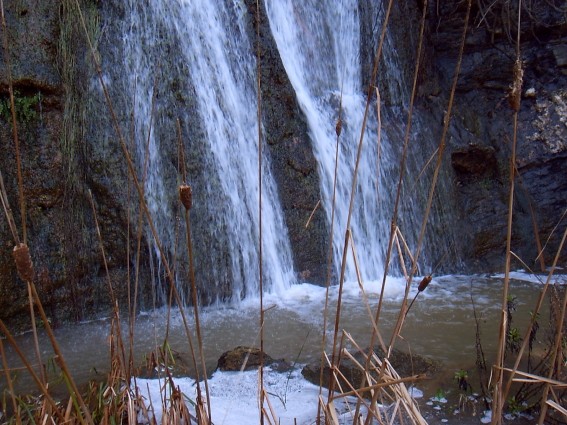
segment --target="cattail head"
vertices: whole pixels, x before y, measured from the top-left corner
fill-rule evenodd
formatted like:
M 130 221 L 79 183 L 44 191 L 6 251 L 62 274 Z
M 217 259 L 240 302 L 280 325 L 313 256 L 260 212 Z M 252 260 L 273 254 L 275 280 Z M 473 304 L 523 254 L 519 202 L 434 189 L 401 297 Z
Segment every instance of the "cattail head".
M 18 273 L 21 279 L 27 282 L 32 281 L 34 277 L 34 270 L 33 265 L 28 246 L 26 244 L 20 243 L 15 246 L 13 250 L 13 255 L 17 270 Z
M 190 210 L 192 205 L 192 190 L 190 186 L 185 184 L 183 184 L 179 186 L 179 193 L 180 199 L 186 210 Z
M 508 101 L 511 109 L 517 112 L 520 110 L 521 95 L 522 89 L 523 77 L 523 73 L 522 62 L 517 59 L 514 65 L 513 76 L 513 82 L 508 95 Z
M 418 287 L 418 291 L 420 292 L 424 291 L 432 280 L 432 276 L 430 275 L 426 276 L 421 280 L 421 281 Z
M 341 133 L 342 129 L 342 121 L 339 117 L 336 123 L 336 127 L 335 128 L 337 137 L 339 137 Z

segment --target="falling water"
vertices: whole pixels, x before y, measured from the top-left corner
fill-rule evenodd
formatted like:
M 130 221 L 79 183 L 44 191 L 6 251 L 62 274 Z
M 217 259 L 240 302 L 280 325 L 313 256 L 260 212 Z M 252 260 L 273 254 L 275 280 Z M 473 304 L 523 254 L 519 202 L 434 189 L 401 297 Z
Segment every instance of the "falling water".
M 114 50 L 116 70 L 107 70 L 122 96 L 132 96 L 124 109 L 132 108 L 135 148 L 140 176 L 145 175 L 146 198 L 160 238 L 171 256 L 176 246 L 175 227 L 172 222 L 178 203 L 176 196 L 180 172 L 175 166 L 177 142 L 175 120 L 181 118 L 188 157 L 192 155 L 193 165 L 188 167 L 195 200 L 192 216 L 200 221 L 194 234 L 200 249 L 205 251 L 197 265 L 206 274 L 209 296 L 207 302 L 238 300 L 258 294 L 259 236 L 258 139 L 255 49 L 250 39 L 250 14 L 244 1 L 131 0 L 125 3 L 116 1 L 109 13 L 109 25 L 121 25 L 113 32 L 121 37 Z M 352 0 L 326 5 L 316 1 L 265 0 L 265 8 L 274 40 L 308 126 L 314 154 L 317 160 L 321 194 L 327 221 L 331 222 L 333 198 L 336 206 L 333 230 L 333 259 L 336 271 L 341 262 L 352 192 L 354 193 L 352 214 L 349 227 L 357 254 L 359 269 L 364 280 L 376 280 L 382 276 L 392 214 L 392 187 L 397 178 L 395 144 L 401 135 L 379 130 L 375 102 L 368 110 L 368 122 L 363 126 L 366 107 L 366 89 L 363 85 L 361 49 L 361 18 L 358 0 Z M 263 263 L 265 285 L 272 291 L 280 291 L 295 281 L 291 250 L 276 186 L 271 173 L 269 155 L 264 148 L 262 179 Z M 395 63 L 395 49 L 389 47 L 383 55 L 383 78 L 388 79 L 389 97 L 408 98 Z M 347 257 L 347 280 L 356 279 L 353 255 Z M 420 217 L 415 214 L 405 219 L 412 229 L 418 228 Z M 336 137 L 336 122 L 340 115 L 342 124 L 341 137 Z M 354 171 L 360 146 L 360 160 L 354 183 Z M 337 162 L 336 192 L 334 188 L 336 156 Z M 433 150 L 421 156 L 428 158 Z
M 169 39 L 174 39 L 181 56 L 175 58 L 175 65 L 185 71 L 193 92 L 199 129 L 189 129 L 190 134 L 202 134 L 204 140 L 195 143 L 205 144 L 204 163 L 204 188 L 198 186 L 199 191 L 206 190 L 207 212 L 211 216 L 206 219 L 210 240 L 203 249 L 217 250 L 212 247 L 222 238 L 227 253 L 210 253 L 223 257 L 227 270 L 223 278 L 231 284 L 229 299 L 235 300 L 258 294 L 259 234 L 258 135 L 254 50 L 246 36 L 245 20 L 246 10 L 243 3 L 226 1 L 152 1 L 130 2 L 125 15 L 131 20 L 124 25 L 124 56 L 128 58 L 123 71 L 129 78 L 127 92 L 135 94 L 134 114 L 137 130 L 137 142 L 138 164 L 144 164 L 146 143 L 149 139 L 149 161 L 145 187 L 149 209 L 157 225 L 159 235 L 166 246 L 172 246 L 174 238 L 169 222 L 173 214 L 168 193 L 176 193 L 175 182 L 166 188 L 164 165 L 174 161 L 163 157 L 164 145 L 149 129 L 149 118 L 157 114 L 152 112 L 152 94 L 157 74 L 169 71 L 159 68 L 163 65 L 161 57 L 169 53 L 163 45 L 164 31 Z M 294 277 L 290 248 L 274 181 L 270 172 L 269 157 L 264 154 L 262 178 L 263 274 L 265 287 L 275 293 L 293 283 Z M 154 108 L 167 108 L 166 104 Z M 211 274 L 220 272 L 212 269 Z
M 337 139 L 335 125 L 340 114 L 343 125 L 339 140 L 334 235 L 334 265 L 341 263 L 354 172 L 366 101 L 363 95 L 360 52 L 360 30 L 358 1 L 329 2 L 325 5 L 320 2 L 288 0 L 266 0 L 266 6 L 271 28 L 287 73 L 296 92 L 299 103 L 308 120 L 314 152 L 318 161 L 321 178 L 321 191 L 329 223 L 331 218 L 335 169 L 335 156 Z M 390 171 L 381 167 L 390 163 L 386 134 L 381 134 L 383 146 L 379 150 L 375 109 L 369 112 L 374 117 L 365 129 L 356 184 L 356 197 L 350 226 L 362 276 L 366 279 L 378 279 L 383 271 L 384 248 L 389 234 L 388 209 L 385 201 L 383 179 Z M 347 268 L 347 279 L 356 279 L 352 259 Z

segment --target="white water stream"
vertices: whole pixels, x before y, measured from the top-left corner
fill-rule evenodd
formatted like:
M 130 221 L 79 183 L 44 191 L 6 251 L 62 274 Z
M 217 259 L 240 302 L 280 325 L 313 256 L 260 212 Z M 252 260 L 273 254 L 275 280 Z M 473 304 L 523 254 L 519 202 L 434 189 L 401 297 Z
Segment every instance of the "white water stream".
M 335 127 L 340 111 L 342 126 L 339 141 L 333 253 L 335 267 L 340 267 L 356 161 L 366 102 L 365 89 L 362 84 L 360 49 L 360 23 L 357 0 L 320 2 L 288 0 L 265 0 L 271 28 L 287 73 L 295 90 L 299 104 L 308 121 L 314 152 L 318 162 L 321 181 L 321 193 L 329 225 L 331 221 L 337 137 Z M 358 171 L 353 213 L 350 225 L 363 280 L 378 279 L 382 277 L 384 253 L 389 233 L 389 213 L 384 194 L 384 177 L 386 170 L 378 168 L 389 164 L 389 151 L 387 135 L 382 134 L 382 150 L 378 149 L 376 111 L 374 106 L 364 136 Z M 356 279 L 351 255 L 346 275 L 347 281 Z
M 207 195 L 213 239 L 222 238 L 228 240 L 227 273 L 231 281 L 233 302 L 258 293 L 259 247 L 259 196 L 257 104 L 254 51 L 246 35 L 245 8 L 243 2 L 221 1 L 176 1 L 150 1 L 146 8 L 131 3 L 127 17 L 131 19 L 130 32 L 123 37 L 128 60 L 126 72 L 130 77 L 130 86 L 135 89 L 135 118 L 141 131 L 138 135 L 138 155 L 140 164 L 144 162 L 145 141 L 151 109 L 151 96 L 154 79 L 152 72 L 160 65 L 151 63 L 155 49 L 159 49 L 160 33 L 165 27 L 179 43 L 178 49 L 183 54 L 175 60 L 188 69 L 195 92 L 200 124 L 203 128 L 207 153 L 203 171 L 211 176 L 206 182 Z M 270 170 L 270 160 L 264 147 L 262 159 L 262 248 L 264 285 L 268 292 L 280 292 L 295 282 L 289 242 L 275 183 Z M 172 246 L 171 211 L 164 211 L 165 199 L 161 167 L 160 142 L 150 136 L 148 177 L 146 183 L 148 205 L 166 246 Z M 146 39 L 144 50 L 140 39 Z

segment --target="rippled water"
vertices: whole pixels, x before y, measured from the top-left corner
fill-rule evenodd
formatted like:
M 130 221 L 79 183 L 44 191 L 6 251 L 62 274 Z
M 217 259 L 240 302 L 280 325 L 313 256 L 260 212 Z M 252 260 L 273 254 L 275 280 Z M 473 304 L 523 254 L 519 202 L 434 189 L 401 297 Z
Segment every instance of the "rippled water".
M 396 347 L 402 350 L 430 357 L 441 362 L 449 374 L 460 369 L 475 369 L 475 325 L 472 299 L 481 320 L 483 348 L 489 364 L 494 357 L 500 316 L 502 277 L 474 276 L 445 276 L 434 278 L 427 290 L 420 294 L 407 317 Z M 271 356 L 301 363 L 320 360 L 325 288 L 306 284 L 293 286 L 283 294 L 265 299 L 268 310 L 265 315 L 265 350 Z M 259 346 L 259 324 L 258 303 L 249 299 L 238 308 L 206 308 L 202 310 L 202 327 L 207 369 L 212 372 L 215 368 L 217 360 L 223 352 L 240 345 Z M 78 382 L 103 376 L 109 366 L 109 320 L 102 319 L 94 322 L 66 326 L 56 330 L 56 335 L 66 360 Z M 368 282 L 365 288 L 368 308 L 357 283 L 347 283 L 344 288 L 340 327 L 351 334 L 361 347 L 369 345 L 371 330 L 368 307 L 374 316 L 380 287 L 377 282 Z M 163 343 L 167 315 L 165 309 L 141 314 L 137 319 L 134 350 L 139 364 L 143 361 L 144 355 Z M 513 325 L 523 332 L 542 286 L 534 277 L 518 274 L 511 282 L 510 294 L 517 299 L 517 308 L 513 315 Z M 385 340 L 389 339 L 398 313 L 404 290 L 403 280 L 392 278 L 387 282 L 385 302 L 378 327 Z M 174 311 L 171 316 L 169 342 L 172 349 L 179 353 L 181 362 L 190 363 L 189 347 L 179 313 Z M 327 327 L 328 341 L 332 340 L 337 295 L 337 287 L 330 287 L 329 323 Z M 34 364 L 32 335 L 27 333 L 16 338 L 20 347 Z M 19 371 L 16 381 L 20 390 L 29 391 L 31 381 L 25 372 Z M 46 337 L 41 334 L 42 358 L 48 363 L 53 354 Z M 9 367 L 14 368 L 22 366 L 13 349 L 6 344 Z M 7 385 L 2 377 L 0 381 L 0 391 Z M 546 313 L 542 313 L 542 329 L 545 325 Z

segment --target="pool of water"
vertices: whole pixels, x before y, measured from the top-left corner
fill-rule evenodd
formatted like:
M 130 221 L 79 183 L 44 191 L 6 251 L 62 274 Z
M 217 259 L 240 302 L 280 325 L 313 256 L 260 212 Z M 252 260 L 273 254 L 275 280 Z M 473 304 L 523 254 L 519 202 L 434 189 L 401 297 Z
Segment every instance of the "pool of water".
M 396 345 L 397 349 L 429 357 L 440 362 L 445 373 L 430 381 L 420 384 L 427 398 L 440 389 L 455 386 L 451 381 L 454 372 L 461 369 L 473 371 L 476 358 L 474 309 L 480 320 L 483 349 L 489 365 L 495 356 L 500 318 L 503 277 L 483 275 L 461 276 L 436 276 L 426 290 L 420 293 L 408 314 Z M 269 356 L 303 364 L 320 360 L 326 288 L 301 283 L 283 293 L 265 296 L 264 348 Z M 214 371 L 218 359 L 222 353 L 239 345 L 259 346 L 259 305 L 257 300 L 247 300 L 237 307 L 205 308 L 201 310 L 201 324 L 206 365 L 209 372 Z M 103 376 L 109 369 L 109 341 L 110 319 L 61 327 L 55 331 L 58 342 L 75 379 L 80 383 Z M 356 282 L 344 284 L 339 330 L 349 332 L 361 347 L 367 347 L 370 342 L 371 328 L 370 315 L 375 315 L 380 289 L 379 282 L 367 282 L 363 293 Z M 145 355 L 154 348 L 163 344 L 167 326 L 167 310 L 162 309 L 140 314 L 136 321 L 133 350 L 138 364 L 143 363 Z M 536 277 L 521 273 L 513 274 L 509 291 L 517 305 L 512 317 L 512 325 L 523 333 L 543 285 Z M 385 341 L 389 340 L 398 315 L 404 292 L 404 281 L 391 277 L 387 283 L 384 302 L 378 327 Z M 174 310 L 171 314 L 168 343 L 177 354 L 180 362 L 187 364 L 187 374 L 192 375 L 189 344 L 179 312 Z M 332 340 L 338 295 L 338 287 L 330 287 L 327 331 L 327 351 Z M 30 332 L 16 337 L 19 346 L 34 364 L 33 343 Z M 19 391 L 29 391 L 33 384 L 25 371 L 17 371 L 15 381 Z M 45 335 L 41 332 L 40 341 L 43 361 L 49 363 L 54 354 Z M 12 347 L 5 343 L 9 368 L 18 368 L 22 365 Z M 3 374 L 0 378 L 0 392 L 7 386 Z M 541 317 L 545 318 L 549 308 L 546 300 Z M 556 277 L 557 282 L 564 283 L 565 277 Z M 411 289 L 410 300 L 415 296 L 415 289 Z M 190 319 L 189 328 L 194 329 L 194 321 Z M 192 317 L 192 310 L 187 310 L 187 317 Z

